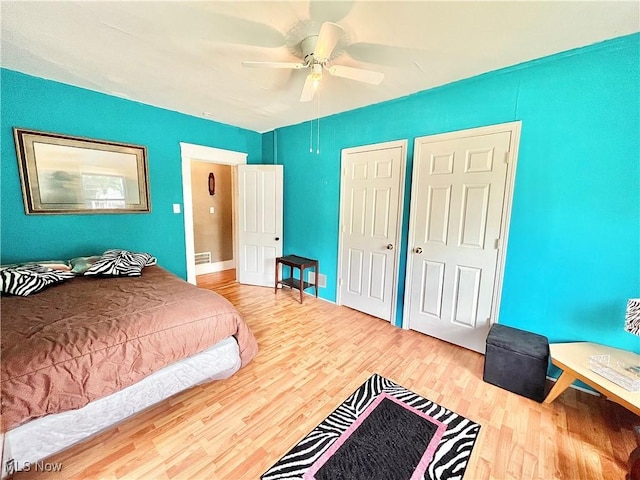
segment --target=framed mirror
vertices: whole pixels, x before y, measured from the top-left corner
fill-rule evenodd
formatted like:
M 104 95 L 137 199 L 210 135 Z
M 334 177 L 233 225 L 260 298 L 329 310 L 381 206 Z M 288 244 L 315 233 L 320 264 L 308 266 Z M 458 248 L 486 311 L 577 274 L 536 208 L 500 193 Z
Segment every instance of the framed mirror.
M 146 148 L 141 146 L 14 128 L 14 135 L 26 214 L 50 214 L 149 213 L 150 208 Z

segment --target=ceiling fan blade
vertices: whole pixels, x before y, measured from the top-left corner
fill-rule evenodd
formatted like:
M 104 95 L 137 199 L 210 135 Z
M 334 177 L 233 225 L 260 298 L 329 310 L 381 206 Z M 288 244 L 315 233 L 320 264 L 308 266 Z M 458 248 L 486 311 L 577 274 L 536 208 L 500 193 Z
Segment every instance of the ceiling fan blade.
M 327 21 L 337 22 L 346 17 L 352 8 L 355 0 L 349 0 L 347 1 L 311 1 L 309 6 L 310 10 L 309 12 L 311 19 L 318 22 Z
M 429 52 L 425 50 L 421 49 L 401 47 L 363 42 L 357 42 L 349 45 L 347 49 L 347 53 L 356 60 L 369 63 L 402 67 L 411 65 L 415 62 L 422 61 Z
M 330 75 L 346 78 L 371 84 L 376 85 L 380 84 L 384 78 L 384 74 L 383 73 L 340 65 L 334 65 L 328 68 Z
M 317 42 L 313 53 L 316 60 L 323 61 L 329 59 L 336 45 L 344 31 L 341 26 L 330 22 L 324 22 L 321 27 Z
M 271 68 L 294 69 L 300 69 L 305 67 L 305 65 L 301 63 L 285 62 L 271 62 L 249 61 L 243 61 L 242 64 L 244 67 L 259 68 Z
M 315 94 L 315 90 L 313 78 L 311 74 L 306 78 L 300 98 L 300 102 L 307 102 L 312 100 Z

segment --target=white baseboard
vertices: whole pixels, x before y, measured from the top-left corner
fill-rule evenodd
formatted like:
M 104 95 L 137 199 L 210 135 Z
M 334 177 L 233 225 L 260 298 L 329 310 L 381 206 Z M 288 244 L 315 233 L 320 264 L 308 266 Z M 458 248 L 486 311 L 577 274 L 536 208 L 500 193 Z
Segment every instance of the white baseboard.
M 316 290 L 313 290 L 309 288 L 310 289 L 305 289 L 303 292 L 304 295 L 310 296 L 322 301 L 335 305 L 337 305 L 335 301 L 329 300 L 319 296 L 317 297 L 316 298 L 315 291 Z M 291 290 L 292 290 L 296 291 L 296 295 L 298 291 L 296 289 L 288 288 L 286 289 Z M 283 288 L 282 285 L 279 285 L 278 288 L 281 289 Z M 268 287 L 271 288 L 273 287 Z
M 229 261 L 215 262 L 195 265 L 196 275 L 208 274 L 235 268 L 235 260 L 227 260 Z
M 307 291 L 305 290 L 304 294 L 307 295 L 308 295 L 323 301 L 329 303 L 336 305 L 335 301 L 332 301 L 319 296 L 317 297 L 315 297 L 315 293 L 313 290 L 309 291 Z

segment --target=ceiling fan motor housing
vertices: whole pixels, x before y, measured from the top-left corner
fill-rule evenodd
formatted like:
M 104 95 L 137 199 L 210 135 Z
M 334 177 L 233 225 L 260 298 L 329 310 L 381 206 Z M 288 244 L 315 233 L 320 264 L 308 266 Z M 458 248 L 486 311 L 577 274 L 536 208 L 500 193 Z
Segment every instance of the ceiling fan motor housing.
M 318 35 L 313 35 L 307 37 L 302 40 L 300 44 L 302 53 L 303 53 L 303 58 L 306 64 L 310 65 L 316 63 L 316 60 L 314 56 L 314 50 L 315 50 L 318 38 Z

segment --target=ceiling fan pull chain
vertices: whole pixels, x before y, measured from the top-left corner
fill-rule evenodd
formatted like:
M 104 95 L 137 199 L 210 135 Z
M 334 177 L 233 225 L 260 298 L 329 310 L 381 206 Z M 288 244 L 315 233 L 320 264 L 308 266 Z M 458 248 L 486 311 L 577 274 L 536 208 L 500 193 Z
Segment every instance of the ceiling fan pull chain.
M 317 95 L 317 147 L 316 154 L 319 155 L 320 151 L 320 93 L 318 90 Z
M 312 139 L 313 133 L 313 118 L 311 118 L 310 121 L 310 147 L 309 152 L 312 153 L 313 153 Z

